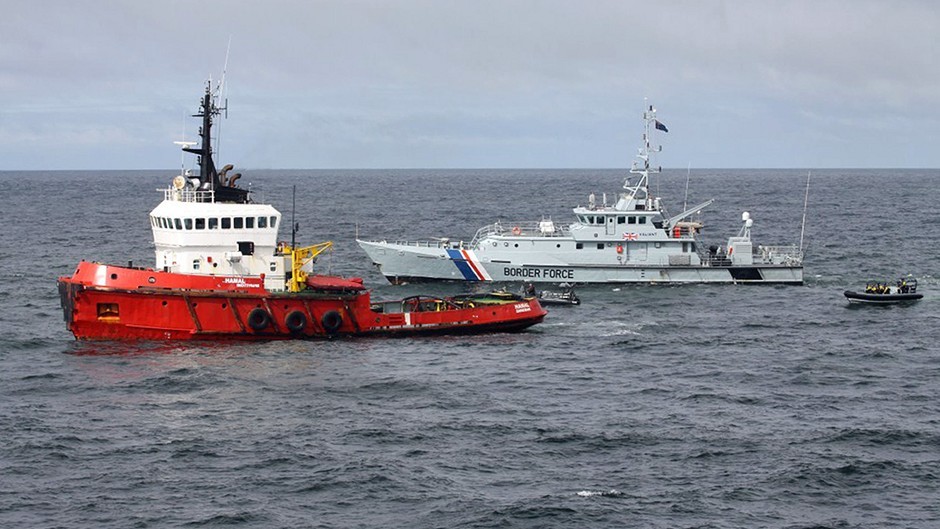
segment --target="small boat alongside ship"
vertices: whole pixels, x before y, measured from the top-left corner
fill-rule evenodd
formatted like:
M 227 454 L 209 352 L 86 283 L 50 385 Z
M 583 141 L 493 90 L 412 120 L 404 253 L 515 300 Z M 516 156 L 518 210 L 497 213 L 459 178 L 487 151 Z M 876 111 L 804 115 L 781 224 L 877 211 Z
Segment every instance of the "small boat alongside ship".
M 894 290 L 887 283 L 877 282 L 867 282 L 864 292 L 860 292 L 845 290 L 844 295 L 850 303 L 889 304 L 894 304 L 914 302 L 923 298 L 923 294 L 917 291 L 917 280 L 913 278 L 901 278 L 896 283 Z
M 197 117 L 201 117 L 200 144 L 181 142 L 184 151 L 199 156 L 199 176 L 185 173 L 175 177 L 163 193 L 163 200 L 149 215 L 155 246 L 155 267 L 148 268 L 81 261 L 72 275 L 58 278 L 61 307 L 69 330 L 80 340 L 258 340 L 352 336 L 474 333 L 523 330 L 542 321 L 547 313 L 535 297 L 478 295 L 445 297 L 421 296 L 392 301 L 373 302 L 361 279 L 314 274 L 313 266 L 319 256 L 333 247 L 331 241 L 299 248 L 293 242 L 277 242 L 282 215 L 272 205 L 253 202 L 250 190 L 238 186 L 239 174 L 228 175 L 230 164 L 217 171 L 210 142 L 213 119 L 220 114 L 217 91 L 207 84 Z
M 630 174 L 639 176 L 633 185 L 627 178 L 622 193 L 614 204 L 599 203 L 591 193 L 587 206 L 573 208 L 576 221 L 565 227 L 546 218 L 539 221 L 499 222 L 480 228 L 469 243 L 446 238 L 423 241 L 356 240 L 379 270 L 392 284 L 441 280 L 474 282 L 593 283 L 755 283 L 803 284 L 803 251 L 797 245 L 757 245 L 751 240 L 752 217 L 744 211 L 740 233 L 728 238 L 725 245 L 708 245 L 701 240 L 702 223 L 692 217 L 713 203 L 709 200 L 675 215 L 669 215 L 660 198 L 652 195 L 649 176 L 662 170 L 651 165 L 651 156 L 662 148 L 652 146 L 651 135 L 657 130 L 666 131 L 666 127 L 656 118 L 656 110 L 651 106 L 644 113 L 645 129 L 642 146 Z
M 574 291 L 574 287 L 567 283 L 559 284 L 560 290 L 546 290 L 536 291 L 534 285 L 529 283 L 526 288 L 526 295 L 535 295 L 543 306 L 549 305 L 568 306 L 581 304 L 581 300 Z

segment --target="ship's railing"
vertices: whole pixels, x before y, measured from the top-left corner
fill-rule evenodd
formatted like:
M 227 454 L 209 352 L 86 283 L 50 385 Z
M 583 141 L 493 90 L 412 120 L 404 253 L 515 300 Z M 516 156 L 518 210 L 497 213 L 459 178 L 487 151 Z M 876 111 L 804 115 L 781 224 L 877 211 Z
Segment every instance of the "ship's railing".
M 764 264 L 798 265 L 802 264 L 803 258 L 803 253 L 797 245 L 760 245 L 753 249 L 754 262 Z
M 797 266 L 802 264 L 803 252 L 795 245 L 760 245 L 752 249 L 752 259 L 754 264 Z M 731 266 L 732 258 L 727 254 L 725 249 L 720 249 L 715 254 L 705 249 L 705 245 L 698 245 L 697 252 L 703 264 L 710 266 Z
M 163 189 L 165 200 L 185 202 L 215 202 L 214 190 L 198 190 L 190 188 L 178 189 L 171 187 Z
M 497 222 L 480 228 L 476 233 L 471 243 L 471 247 L 484 237 L 493 236 L 540 237 L 565 237 L 570 236 L 570 229 L 566 226 L 560 225 L 548 220 L 541 221 Z
M 393 241 L 383 240 L 379 242 L 401 246 L 424 248 L 455 249 L 469 249 L 472 247 L 467 242 L 461 241 L 452 241 L 443 237 L 442 239 L 422 240 L 395 240 Z

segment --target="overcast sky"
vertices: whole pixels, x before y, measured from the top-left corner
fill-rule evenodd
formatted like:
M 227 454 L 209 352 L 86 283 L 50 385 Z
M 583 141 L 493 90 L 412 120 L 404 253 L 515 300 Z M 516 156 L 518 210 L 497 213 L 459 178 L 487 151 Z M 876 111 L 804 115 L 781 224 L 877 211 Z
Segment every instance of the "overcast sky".
M 640 139 L 644 97 L 656 106 L 670 133 L 658 137 L 665 148 L 659 162 L 666 167 L 721 168 L 940 167 L 940 2 L 892 0 L 728 1 L 605 0 L 599 1 L 499 0 L 495 1 L 135 0 L 0 0 L 0 170 L 63 169 L 171 169 L 180 165 L 180 153 L 172 141 L 196 135 L 195 112 L 206 78 L 219 79 L 231 39 L 226 81 L 230 115 L 221 124 L 221 162 L 244 168 L 611 168 L 630 166 Z

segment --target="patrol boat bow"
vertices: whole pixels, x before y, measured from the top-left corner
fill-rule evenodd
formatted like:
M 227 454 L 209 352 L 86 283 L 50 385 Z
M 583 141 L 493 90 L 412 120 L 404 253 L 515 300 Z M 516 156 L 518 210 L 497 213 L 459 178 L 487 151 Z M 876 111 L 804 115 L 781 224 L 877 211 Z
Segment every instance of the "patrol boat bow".
M 332 247 L 330 241 L 300 248 L 276 239 L 282 215 L 271 205 L 252 202 L 250 191 L 237 186 L 238 173 L 228 176 L 231 164 L 217 170 L 212 158 L 211 133 L 213 118 L 221 113 L 216 101 L 219 94 L 208 85 L 201 103 L 201 146 L 181 141 L 185 151 L 199 156 L 200 175 L 177 175 L 163 192 L 164 200 L 149 214 L 155 245 L 156 268 L 128 267 L 81 261 L 72 275 L 58 278 L 61 305 L 67 326 L 77 339 L 98 340 L 146 339 L 151 340 L 259 340 L 343 336 L 517 331 L 541 322 L 546 313 L 536 298 L 482 296 L 451 298 L 426 297 L 374 303 L 360 279 L 313 274 L 313 265 L 318 255 Z
M 803 282 L 803 251 L 795 245 L 775 246 L 754 246 L 751 237 L 753 220 L 747 212 L 742 213 L 742 225 L 738 234 L 728 238 L 725 248 L 715 245 L 705 248 L 699 237 L 703 225 L 690 217 L 712 204 L 712 199 L 672 216 L 668 215 L 659 198 L 650 192 L 649 176 L 662 170 L 651 165 L 651 156 L 663 149 L 650 143 L 654 130 L 669 131 L 656 118 L 656 110 L 650 106 L 644 113 L 645 129 L 642 146 L 629 173 L 640 176 L 634 185 L 626 178 L 622 193 L 614 205 L 598 204 L 592 193 L 587 206 L 574 208 L 575 222 L 567 226 L 558 226 L 551 220 L 497 223 L 479 229 L 470 243 L 454 242 L 448 239 L 414 242 L 356 240 L 383 275 L 392 283 L 435 280 L 478 281 L 521 281 L 547 283 L 770 283 L 799 284 Z

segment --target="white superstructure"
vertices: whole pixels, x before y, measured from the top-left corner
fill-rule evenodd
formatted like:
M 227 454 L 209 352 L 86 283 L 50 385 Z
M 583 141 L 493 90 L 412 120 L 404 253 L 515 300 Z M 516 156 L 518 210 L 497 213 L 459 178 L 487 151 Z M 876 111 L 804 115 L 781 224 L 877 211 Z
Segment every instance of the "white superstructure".
M 154 239 L 156 267 L 169 272 L 212 275 L 264 276 L 268 289 L 284 290 L 286 268 L 290 267 L 289 256 L 277 255 L 277 235 L 282 215 L 271 205 L 250 203 L 223 203 L 213 201 L 213 191 L 198 191 L 190 187 L 181 189 L 171 187 L 165 190 L 165 199 L 149 214 Z

